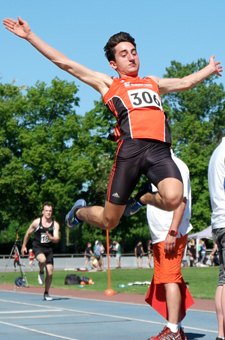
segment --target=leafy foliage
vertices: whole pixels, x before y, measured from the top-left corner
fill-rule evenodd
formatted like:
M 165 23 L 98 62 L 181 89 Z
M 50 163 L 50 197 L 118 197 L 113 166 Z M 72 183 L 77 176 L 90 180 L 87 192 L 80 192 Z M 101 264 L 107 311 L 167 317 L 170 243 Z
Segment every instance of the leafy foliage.
M 45 83 L 37 82 L 34 87 L 21 88 L 11 84 L 0 84 L 0 228 L 0 243 L 14 242 L 15 236 L 15 229 L 19 227 L 20 239 L 24 236 L 26 229 L 34 218 L 41 214 L 42 205 L 46 200 L 54 204 L 54 218 L 61 224 L 61 238 L 59 252 L 83 252 L 88 241 L 100 240 L 106 243 L 106 232 L 89 225 L 85 224 L 73 231 L 69 231 L 64 222 L 65 215 L 77 198 L 82 197 L 91 205 L 104 205 L 109 176 L 113 163 L 117 145 L 106 139 L 116 122 L 101 100 L 94 103 L 94 108 L 83 116 L 76 115 L 76 108 L 79 104 L 75 82 L 68 83 L 55 78 L 48 88 Z M 162 95 L 164 108 L 170 119 L 174 153 L 188 165 L 191 175 L 193 205 L 192 223 L 196 231 L 204 228 L 210 224 L 211 209 L 209 199 L 207 176 L 209 158 L 224 134 L 225 96 L 223 86 L 217 83 L 216 76 L 212 76 L 193 89 L 184 92 Z M 138 241 L 142 241 L 144 246 L 149 237 L 149 232 L 144 208 L 139 213 L 131 218 L 122 217 L 119 226 L 110 232 L 110 240 L 118 239 L 124 252 L 131 252 Z M 183 77 L 200 69 L 206 65 L 206 61 L 202 58 L 196 63 L 188 64 L 184 66 L 172 60 L 170 67 L 166 69 L 165 77 Z M 136 187 L 134 194 L 138 191 Z

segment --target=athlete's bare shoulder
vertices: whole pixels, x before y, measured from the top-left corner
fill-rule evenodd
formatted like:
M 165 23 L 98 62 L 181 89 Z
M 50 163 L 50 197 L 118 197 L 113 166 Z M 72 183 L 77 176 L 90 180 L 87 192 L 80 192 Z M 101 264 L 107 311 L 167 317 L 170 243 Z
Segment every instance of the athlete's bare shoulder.
M 60 226 L 58 222 L 54 220 L 54 227 L 60 229 Z
M 146 78 L 151 78 L 152 79 L 159 85 L 160 78 L 156 76 L 152 75 L 151 75 Z
M 36 218 L 31 224 L 30 226 L 33 230 L 34 227 L 34 229 L 38 227 L 40 223 L 40 217 Z
M 99 80 L 98 86 L 98 90 L 101 94 L 103 96 L 107 93 L 109 89 L 112 84 L 113 80 L 112 77 L 109 76 L 105 74 L 101 73 L 98 73 L 97 71 L 97 79 L 96 77 L 97 83 Z

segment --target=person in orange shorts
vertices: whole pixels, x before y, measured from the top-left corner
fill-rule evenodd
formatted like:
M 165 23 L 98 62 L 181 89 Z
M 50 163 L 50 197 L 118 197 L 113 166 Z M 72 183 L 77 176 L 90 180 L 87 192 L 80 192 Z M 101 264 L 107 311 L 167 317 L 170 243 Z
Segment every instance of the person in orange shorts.
M 183 200 L 180 206 L 173 212 L 165 211 L 147 204 L 147 217 L 153 245 L 154 269 L 154 275 L 145 301 L 148 303 L 168 321 L 167 324 L 159 334 L 150 338 L 152 340 L 174 339 L 179 340 L 186 340 L 187 338 L 181 326 L 181 321 L 184 317 L 186 313 L 186 309 L 190 307 L 194 302 L 187 288 L 182 276 L 181 265 L 187 241 L 188 232 L 193 228 L 190 223 L 191 211 L 191 188 L 190 183 L 189 170 L 185 163 L 178 159 L 171 149 L 171 154 L 172 158 L 180 170 L 184 186 L 183 196 Z M 153 191 L 158 190 L 154 186 Z

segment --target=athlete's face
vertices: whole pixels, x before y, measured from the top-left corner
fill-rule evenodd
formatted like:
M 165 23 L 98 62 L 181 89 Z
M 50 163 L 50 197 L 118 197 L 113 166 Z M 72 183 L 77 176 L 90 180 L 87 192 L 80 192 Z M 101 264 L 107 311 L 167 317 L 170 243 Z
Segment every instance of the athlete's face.
M 52 211 L 53 213 L 52 208 L 51 206 L 46 206 L 48 205 L 44 206 L 43 210 L 42 211 L 43 216 L 47 219 L 50 219 L 52 216 Z
M 120 77 L 132 76 L 136 76 L 138 75 L 139 65 L 140 67 L 139 58 L 136 49 L 132 43 L 128 42 L 122 42 L 115 46 L 115 61 L 110 61 L 110 66 L 117 71 Z

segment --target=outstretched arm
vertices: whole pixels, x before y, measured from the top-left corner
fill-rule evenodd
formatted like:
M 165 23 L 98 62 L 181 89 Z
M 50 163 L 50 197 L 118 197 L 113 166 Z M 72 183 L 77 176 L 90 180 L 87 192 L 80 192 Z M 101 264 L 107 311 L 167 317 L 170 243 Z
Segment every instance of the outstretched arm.
M 25 21 L 18 17 L 18 21 L 13 19 L 7 18 L 3 20 L 3 25 L 4 23 L 6 29 L 18 36 L 26 40 L 35 47 L 38 51 L 55 64 L 60 68 L 66 71 L 75 77 L 92 87 L 103 95 L 107 92 L 112 82 L 112 78 L 107 75 L 97 72 L 91 70 L 76 62 L 69 59 L 62 53 L 53 48 L 47 44 L 33 33 L 30 28 L 29 24 Z
M 179 92 L 191 89 L 203 81 L 210 76 L 210 75 L 215 74 L 219 76 L 222 76 L 223 69 L 219 62 L 215 62 L 215 56 L 213 55 L 210 59 L 208 65 L 204 68 L 197 72 L 182 78 L 167 78 L 161 79 L 157 77 L 153 76 L 150 77 L 155 80 L 158 84 L 160 93 L 164 93 Z

